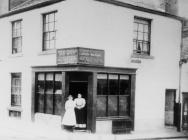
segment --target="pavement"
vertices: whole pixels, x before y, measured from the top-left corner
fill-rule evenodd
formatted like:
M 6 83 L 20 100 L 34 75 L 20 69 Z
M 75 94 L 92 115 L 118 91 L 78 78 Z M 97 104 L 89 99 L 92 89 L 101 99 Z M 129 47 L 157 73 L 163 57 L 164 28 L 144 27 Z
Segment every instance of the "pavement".
M 129 134 L 115 134 L 117 135 L 109 134 L 93 134 L 86 132 L 67 132 L 56 126 L 48 126 L 45 124 L 41 124 L 29 122 L 24 122 L 20 120 L 3 120 L 5 121 L 1 122 L 0 129 L 0 140 L 89 140 L 140 140 L 148 140 L 167 139 L 176 140 L 174 139 L 188 140 L 188 132 L 182 131 L 184 132 L 177 132 L 177 130 L 176 129 L 171 127 L 158 130 L 154 130 L 138 132 L 134 131 Z

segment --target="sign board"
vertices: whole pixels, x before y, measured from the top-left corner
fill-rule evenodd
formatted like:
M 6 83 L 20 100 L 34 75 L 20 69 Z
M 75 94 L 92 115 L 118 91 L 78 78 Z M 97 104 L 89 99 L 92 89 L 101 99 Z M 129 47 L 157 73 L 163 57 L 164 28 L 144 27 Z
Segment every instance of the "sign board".
M 76 64 L 80 64 L 93 65 L 97 65 L 104 66 L 104 50 L 93 49 L 87 48 L 75 47 L 77 48 L 69 48 L 57 49 L 57 54 L 56 52 L 57 58 L 57 65 Z

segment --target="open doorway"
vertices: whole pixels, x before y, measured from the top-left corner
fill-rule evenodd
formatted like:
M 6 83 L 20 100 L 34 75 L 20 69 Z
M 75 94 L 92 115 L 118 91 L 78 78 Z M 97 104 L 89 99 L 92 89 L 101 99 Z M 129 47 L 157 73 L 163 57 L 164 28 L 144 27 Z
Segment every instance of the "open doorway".
M 177 114 L 178 116 L 177 109 L 177 105 L 175 101 L 176 99 L 176 90 L 174 89 L 167 89 L 165 95 L 165 125 L 168 126 L 177 126 Z
M 88 86 L 88 77 L 87 73 L 75 72 L 74 73 L 70 73 L 69 86 L 69 94 L 71 94 L 72 95 L 74 99 L 78 99 L 78 94 L 81 94 L 82 98 L 86 99 L 85 100 L 85 106 L 81 109 L 82 111 L 80 112 L 80 108 L 78 111 L 77 107 L 75 110 L 77 122 L 76 129 L 79 130 L 86 130 L 87 128 L 87 102 Z

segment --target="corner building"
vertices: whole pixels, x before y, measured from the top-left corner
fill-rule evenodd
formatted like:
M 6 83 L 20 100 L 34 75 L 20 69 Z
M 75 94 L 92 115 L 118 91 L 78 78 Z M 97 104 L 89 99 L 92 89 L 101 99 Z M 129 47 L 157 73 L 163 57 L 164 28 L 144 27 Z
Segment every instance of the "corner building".
M 7 13 L 0 16 L 0 26 L 1 30 L 0 35 L 0 77 L 1 75 L 0 84 L 0 100 L 1 104 L 0 108 L 2 120 L 7 119 L 19 118 L 22 121 L 32 121 L 35 123 L 45 123 L 49 125 L 55 125 L 60 128 L 61 124 L 61 120 L 65 112 L 64 105 L 67 95 L 71 94 L 76 97 L 77 92 L 81 92 L 86 100 L 86 130 L 96 133 L 115 133 L 135 131 L 140 131 L 164 128 L 166 124 L 176 126 L 176 112 L 173 108 L 177 101 L 179 88 L 179 68 L 181 37 L 181 22 L 180 18 L 169 14 L 136 6 L 122 2 L 111 0 L 54 0 L 32 1 L 28 0 L 11 10 Z

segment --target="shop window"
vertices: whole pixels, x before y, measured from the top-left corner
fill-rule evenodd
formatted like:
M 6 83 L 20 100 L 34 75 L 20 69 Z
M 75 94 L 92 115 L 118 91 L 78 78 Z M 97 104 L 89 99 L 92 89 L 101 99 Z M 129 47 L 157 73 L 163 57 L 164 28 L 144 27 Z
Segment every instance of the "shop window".
M 21 73 L 12 73 L 11 76 L 11 106 L 16 106 L 21 107 Z
M 16 20 L 18 21 L 13 21 L 12 24 L 12 54 L 14 54 L 21 53 L 22 51 L 22 20 Z
M 35 107 L 35 112 L 37 112 L 49 114 L 60 115 L 61 113 L 61 109 L 62 89 L 62 77 L 61 73 L 38 73 L 36 77 L 36 90 Z
M 129 75 L 111 74 L 98 74 L 97 79 L 97 117 L 114 117 L 129 116 L 130 108 L 130 77 Z
M 45 51 L 55 49 L 56 41 L 56 31 L 57 33 L 56 26 L 56 21 L 57 23 L 56 14 L 57 12 L 55 11 L 53 12 L 51 12 L 43 15 L 43 51 Z
M 151 29 L 150 31 L 151 27 L 151 20 L 137 17 L 135 17 L 134 20 L 134 31 L 133 46 L 133 50 L 134 54 L 150 55 L 150 39 Z

